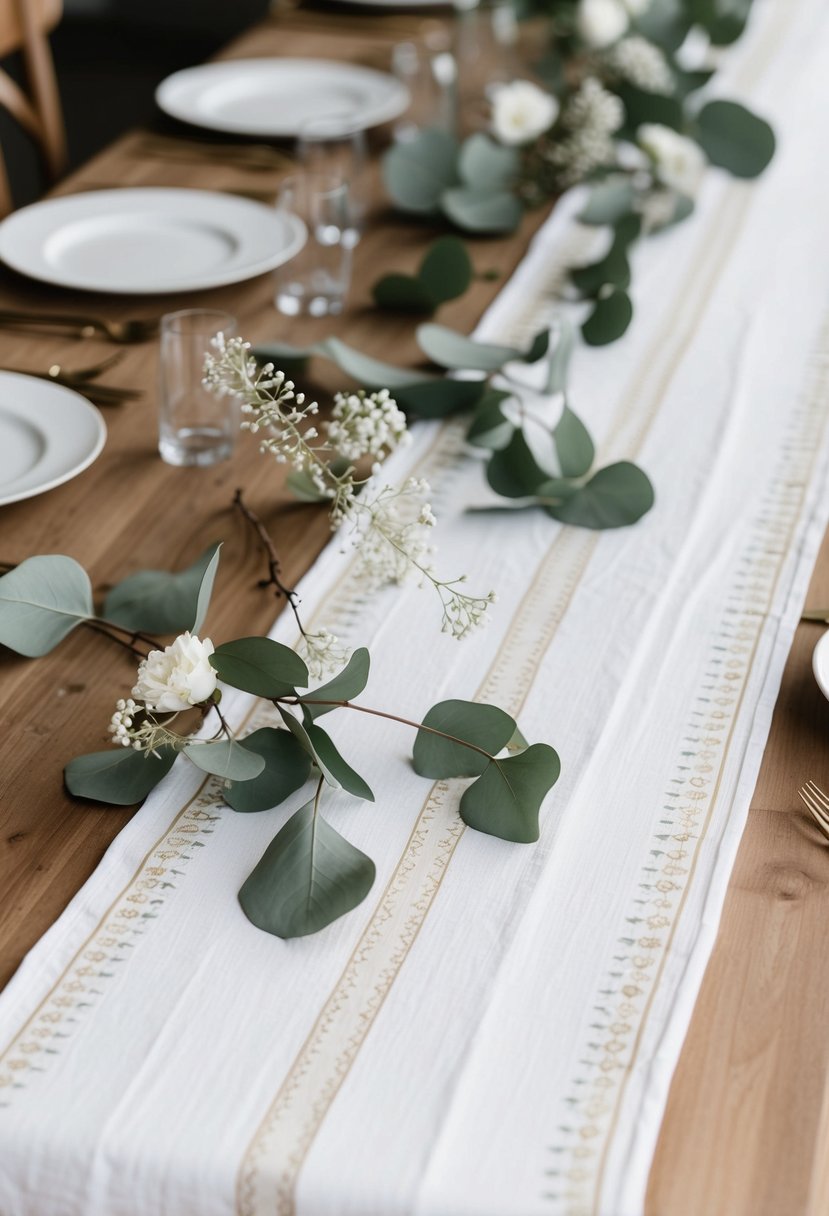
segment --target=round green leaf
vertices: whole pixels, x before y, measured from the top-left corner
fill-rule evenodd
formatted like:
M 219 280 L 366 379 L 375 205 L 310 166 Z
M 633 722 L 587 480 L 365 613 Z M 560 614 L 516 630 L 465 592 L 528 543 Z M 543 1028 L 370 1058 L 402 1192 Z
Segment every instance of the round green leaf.
M 219 559 L 220 544 L 212 544 L 193 565 L 180 573 L 152 570 L 139 572 L 126 578 L 111 591 L 104 602 L 103 613 L 105 618 L 126 628 L 153 634 L 179 633 L 186 630 L 198 633 L 206 616 Z
M 495 143 L 488 135 L 479 132 L 466 139 L 461 147 L 458 162 L 458 168 L 462 182 L 473 190 L 483 193 L 490 193 L 507 190 L 517 177 L 522 159 L 518 150 Z
M 371 801 L 375 801 L 373 793 L 365 781 L 342 757 L 331 739 L 323 729 L 312 722 L 309 717 L 305 723 L 300 722 L 285 706 L 280 705 L 278 708 L 285 724 L 309 755 L 317 766 L 325 780 L 334 788 L 342 788 L 356 797 Z
M 590 468 L 595 456 L 595 448 L 590 434 L 581 420 L 566 404 L 553 434 L 562 477 L 567 478 L 578 478 L 584 476 Z
M 439 303 L 424 284 L 417 278 L 403 274 L 395 273 L 386 275 L 376 282 L 372 288 L 372 295 L 378 307 L 394 310 L 432 314 Z
M 539 838 L 538 816 L 543 799 L 558 779 L 560 772 L 560 760 L 554 749 L 546 744 L 533 744 L 517 755 L 490 762 L 482 775 L 463 794 L 460 804 L 460 816 L 466 824 L 476 830 L 519 843 L 531 843 Z
M 443 211 L 458 227 L 470 232 L 484 234 L 506 234 L 514 232 L 520 224 L 523 214 L 523 206 L 519 199 L 509 191 L 482 191 L 466 187 L 456 187 L 443 191 L 440 201 Z
M 423 719 L 423 725 L 473 744 L 494 756 L 510 743 L 517 729 L 515 721 L 498 707 L 461 700 L 448 700 L 433 706 Z M 424 730 L 419 730 L 414 743 L 413 760 L 415 770 L 421 777 L 444 778 L 476 776 L 483 772 L 489 763 L 488 758 L 462 744 Z
M 595 346 L 607 345 L 615 341 L 625 333 L 632 319 L 633 313 L 632 303 L 628 295 L 620 289 L 614 289 L 611 293 L 599 299 L 593 311 L 582 326 L 582 334 L 588 345 Z
M 412 140 L 395 144 L 386 154 L 383 161 L 383 175 L 386 187 L 394 202 L 403 210 L 423 214 L 437 213 L 443 192 L 458 180 L 456 164 L 458 152 L 457 142 L 447 133 L 436 130 L 425 130 Z
M 621 217 L 631 212 L 636 192 L 629 176 L 613 175 L 592 187 L 587 203 L 578 217 L 579 221 L 585 225 L 598 226 L 616 223 Z
M 567 497 L 563 503 L 545 508 L 549 514 L 563 523 L 599 530 L 627 526 L 636 522 L 654 505 L 654 493 L 652 485 L 645 473 L 634 464 L 624 461 L 602 468 L 583 486 Z
M 78 625 L 94 616 L 90 581 L 84 569 L 70 557 L 59 555 L 42 555 L 29 558 L 0 578 L 0 644 L 26 657 L 39 657 L 48 653 Z
M 283 939 L 299 937 L 319 931 L 360 904 L 372 887 L 375 876 L 375 863 L 332 828 L 315 810 L 313 799 L 293 815 L 276 836 L 239 892 L 239 902 L 247 918 L 260 929 Z
M 594 263 L 574 268 L 570 272 L 570 280 L 582 296 L 588 297 L 597 295 L 601 288 L 608 285 L 625 290 L 631 283 L 631 272 L 626 250 L 615 244 L 605 257 Z
M 189 759 L 199 768 L 206 772 L 219 776 L 225 780 L 242 782 L 253 779 L 263 772 L 266 764 L 263 756 L 251 750 L 246 749 L 234 739 L 222 739 L 214 742 L 196 742 L 187 744 L 183 750 Z
M 503 449 L 495 451 L 487 466 L 487 479 L 492 489 L 497 493 L 508 498 L 521 498 L 533 496 L 540 485 L 548 479 L 549 475 L 538 464 L 521 430 L 516 430 L 509 442 Z
M 358 648 L 351 656 L 347 664 L 332 680 L 302 697 L 302 705 L 308 716 L 312 721 L 337 708 L 337 702 L 347 702 L 357 697 L 365 688 L 368 682 L 370 667 L 370 654 L 366 648 Z M 314 703 L 327 701 L 335 704 Z
M 310 682 L 308 670 L 302 659 L 289 647 L 267 638 L 254 636 L 226 643 L 217 648 L 209 660 L 223 682 L 242 690 L 263 697 L 274 698 L 291 694 L 297 685 L 304 687 Z
M 67 789 L 72 795 L 116 805 L 131 805 L 142 801 L 169 771 L 176 758 L 176 751 L 167 745 L 158 748 L 158 755 L 143 751 L 114 747 L 108 750 L 79 756 L 68 763 L 64 770 L 64 778 Z
M 504 414 L 501 407 L 504 400 L 508 399 L 512 394 L 496 389 L 490 389 L 483 396 L 478 406 L 467 434 L 468 441 L 476 446 L 495 451 L 508 446 L 516 427 Z
M 755 178 L 763 172 L 773 157 L 776 143 L 774 132 L 769 124 L 736 102 L 716 100 L 705 105 L 696 116 L 698 140 L 711 163 L 727 170 L 739 178 Z
M 445 326 L 434 323 L 423 323 L 416 331 L 417 341 L 424 353 L 434 362 L 445 368 L 460 370 L 475 370 L 489 372 L 500 370 L 507 362 L 518 360 L 531 363 L 537 361 L 546 354 L 549 344 L 549 331 L 539 331 L 528 350 L 507 346 L 476 341 Z
M 243 781 L 235 781 L 224 793 L 225 802 L 236 812 L 252 813 L 270 809 L 279 805 L 292 793 L 304 784 L 310 772 L 311 759 L 293 735 L 284 730 L 266 727 L 254 732 L 239 742 L 241 747 L 262 757 L 265 766 L 259 776 Z
M 481 398 L 486 386 L 486 380 L 437 378 L 394 389 L 394 395 L 398 405 L 408 413 L 424 419 L 439 418 L 471 409 Z
M 453 235 L 446 235 L 433 243 L 424 257 L 417 276 L 420 284 L 434 303 L 438 305 L 462 295 L 468 288 L 472 280 L 473 268 L 466 246 L 461 239 Z

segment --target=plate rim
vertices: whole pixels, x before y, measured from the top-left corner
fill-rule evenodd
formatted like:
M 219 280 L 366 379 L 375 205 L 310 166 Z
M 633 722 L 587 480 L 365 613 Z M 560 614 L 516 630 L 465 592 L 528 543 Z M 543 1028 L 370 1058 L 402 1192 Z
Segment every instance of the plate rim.
M 217 76 L 243 65 L 260 64 L 334 68 L 390 82 L 394 85 L 398 98 L 396 103 L 368 109 L 365 118 L 356 118 L 353 124 L 361 130 L 367 130 L 396 118 L 405 111 L 411 99 L 409 89 L 390 72 L 346 61 L 316 57 L 262 56 L 263 57 L 224 60 L 187 67 L 172 73 L 159 83 L 155 91 L 155 103 L 165 114 L 177 120 L 202 129 L 255 138 L 277 138 L 294 137 L 299 133 L 296 122 L 272 127 L 270 131 L 252 130 L 245 123 L 216 121 L 191 113 L 185 113 L 175 105 L 171 107 L 168 95 L 182 79 L 195 77 L 205 72 Z
M 812 668 L 815 679 L 823 695 L 829 700 L 829 660 L 826 664 L 826 673 L 822 672 L 819 665 L 822 654 L 822 649 L 829 649 L 829 630 L 826 630 L 819 639 L 814 648 L 812 654 Z
M 263 203 L 226 192 L 183 187 L 143 186 L 128 186 L 83 191 L 41 199 L 16 210 L 0 221 L 0 260 L 17 273 L 35 281 L 70 289 L 110 295 L 157 296 L 208 290 L 247 281 L 273 270 L 288 261 L 301 250 L 307 239 L 307 229 L 301 218 L 290 212 L 280 211 Z M 240 264 L 223 272 L 218 271 L 187 281 L 179 280 L 159 286 L 123 285 L 78 279 L 48 272 L 48 267 L 33 269 L 17 256 L 16 243 L 20 227 L 34 212 L 57 211 L 81 200 L 91 204 L 117 195 L 120 199 L 137 195 L 147 199 L 149 195 L 197 197 L 218 206 L 231 206 L 240 211 L 253 209 L 270 217 L 278 215 L 287 227 L 289 239 L 285 247 L 257 261 Z M 93 211 L 89 219 L 100 213 Z
M 8 495 L 4 494 L 0 485 L 0 508 L 47 492 L 73 479 L 93 464 L 103 449 L 108 436 L 106 423 L 101 412 L 80 393 L 64 385 L 50 382 L 18 372 L 8 371 L 0 371 L 0 386 L 5 381 L 35 383 L 46 392 L 47 397 L 51 391 L 64 398 L 64 409 L 67 395 L 72 401 L 74 405 L 86 412 L 95 425 L 96 433 L 94 442 L 85 456 L 62 473 L 45 482 Z

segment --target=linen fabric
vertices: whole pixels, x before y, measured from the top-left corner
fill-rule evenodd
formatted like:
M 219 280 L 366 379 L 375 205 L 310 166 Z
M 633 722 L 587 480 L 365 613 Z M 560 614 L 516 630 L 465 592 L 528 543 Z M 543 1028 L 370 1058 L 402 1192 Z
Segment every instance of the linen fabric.
M 412 740 L 399 725 L 341 711 L 326 720 L 339 747 L 375 789 L 376 804 L 328 793 L 322 813 L 377 864 L 377 880 L 365 904 L 316 936 L 285 942 L 257 931 L 242 914 L 235 893 L 305 790 L 275 812 L 236 815 L 223 805 L 219 786 L 181 761 L 112 845 L 96 872 L 26 959 L 0 1000 L 0 1213 L 10 1216 L 630 1216 L 639 1214 L 670 1081 L 713 942 L 788 651 L 827 516 L 829 185 L 821 119 L 829 104 L 829 13 L 823 0 L 757 4 L 750 30 L 718 77 L 717 92 L 743 98 L 774 121 L 781 146 L 763 180 L 746 185 L 711 169 L 692 220 L 635 251 L 635 321 L 624 340 L 604 350 L 577 349 L 571 399 L 599 442 L 599 462 L 636 459 L 656 484 L 656 507 L 638 526 L 600 534 L 560 526 L 539 511 L 473 512 L 496 501 L 457 421 L 417 427 L 414 444 L 389 462 L 390 480 L 414 474 L 432 482 L 440 573 L 468 572 L 470 589 L 499 593 L 489 629 L 461 643 L 438 633 L 439 606 L 415 586 L 367 595 L 355 559 L 336 538 L 300 587 L 308 619 L 372 651 L 372 678 L 360 702 L 417 719 L 444 697 L 482 699 L 515 714 L 526 737 L 558 748 L 563 776 L 544 804 L 539 843 L 520 847 L 464 828 L 456 812 L 464 782 L 424 782 L 407 763 Z M 551 321 L 564 268 L 594 255 L 603 237 L 574 223 L 583 198 L 577 191 L 557 208 L 477 331 L 480 338 L 521 343 Z M 226 696 L 227 715 L 246 730 L 274 722 L 274 709 L 241 695 Z M 296 631 L 283 615 L 273 635 L 293 645 Z

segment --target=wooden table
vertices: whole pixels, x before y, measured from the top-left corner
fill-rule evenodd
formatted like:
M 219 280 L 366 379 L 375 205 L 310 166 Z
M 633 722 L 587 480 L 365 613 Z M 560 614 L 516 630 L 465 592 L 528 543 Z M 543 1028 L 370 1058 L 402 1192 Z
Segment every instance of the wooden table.
M 649 1189 L 647 1216 L 814 1216 L 829 1211 L 829 1038 L 824 1031 L 829 985 L 825 932 L 829 917 L 829 849 L 799 805 L 795 789 L 808 776 L 829 788 L 829 709 L 811 677 L 810 656 L 821 627 L 801 624 L 791 653 L 757 790 L 729 891 L 722 926 L 671 1091 Z M 39 552 L 69 553 L 89 569 L 97 592 L 141 567 L 184 567 L 213 540 L 227 540 L 211 614 L 212 637 L 267 631 L 279 605 L 256 585 L 263 559 L 251 532 L 230 503 L 238 485 L 276 538 L 289 584 L 307 569 L 329 536 L 325 515 L 291 503 L 272 463 L 243 441 L 231 461 L 209 470 L 167 468 L 156 455 L 156 346 L 152 343 L 130 348 L 106 380 L 144 388 L 142 399 L 106 413 L 110 437 L 103 456 L 78 479 L 44 496 L 1 509 L 0 560 L 13 563 Z M 0 985 L 5 981 L 95 868 L 109 843 L 134 812 L 73 803 L 62 791 L 61 768 L 75 754 L 103 746 L 115 685 L 129 686 L 134 668 L 127 653 L 81 628 L 52 657 L 35 662 L 0 655 L 0 805 L 3 809 L 0 843 Z M 369 231 L 358 249 L 353 290 L 345 316 L 326 328 L 368 352 L 404 365 L 417 360 L 411 320 L 380 315 L 370 307 L 370 286 L 383 270 L 412 270 L 433 233 L 390 212 L 378 186 Z M 441 29 L 433 16 L 335 16 L 298 11 L 257 28 L 227 49 L 228 56 L 311 55 L 387 65 L 392 43 Z M 99 187 L 153 185 L 275 192 L 279 175 L 253 174 L 208 159 L 202 164 L 147 159 L 135 134 L 124 137 L 61 186 L 61 194 Z M 249 338 L 302 342 L 318 336 L 318 322 L 281 318 L 273 309 L 270 277 L 237 286 L 141 304 L 85 297 L 84 310 L 114 319 L 196 305 L 228 309 Z M 469 242 L 477 271 L 498 270 L 499 279 L 478 278 L 465 296 L 442 310 L 441 321 L 468 332 L 521 257 L 543 215 L 537 214 L 513 238 Z M 83 366 L 106 353 L 101 343 L 0 330 L 0 364 L 7 367 Z M 38 286 L 1 271 L 0 305 L 73 310 L 78 296 Z M 808 602 L 829 607 L 829 536 L 814 575 Z M 337 386 L 337 374 L 325 372 L 320 391 Z

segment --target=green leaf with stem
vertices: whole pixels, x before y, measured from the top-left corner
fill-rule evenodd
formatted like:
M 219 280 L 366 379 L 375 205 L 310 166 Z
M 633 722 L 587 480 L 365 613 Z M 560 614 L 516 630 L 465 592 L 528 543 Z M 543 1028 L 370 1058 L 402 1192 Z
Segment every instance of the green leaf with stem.
M 578 217 L 581 223 L 592 226 L 601 226 L 615 223 L 625 215 L 632 211 L 635 197 L 635 191 L 631 177 L 624 175 L 613 175 L 593 186 L 586 205 Z
M 418 327 L 416 335 L 420 347 L 433 362 L 450 369 L 495 372 L 511 361 L 536 362 L 546 354 L 549 346 L 549 331 L 539 331 L 526 351 L 515 347 L 480 342 L 459 333 L 445 326 L 433 323 L 425 323 Z
M 627 526 L 636 522 L 652 508 L 654 501 L 654 493 L 652 485 L 646 474 L 634 463 L 623 461 L 605 467 L 558 505 L 550 505 L 545 508 L 551 516 L 563 523 L 597 530 Z
M 495 451 L 487 466 L 486 476 L 489 484 L 496 493 L 508 498 L 521 498 L 534 496 L 539 485 L 548 479 L 549 475 L 538 464 L 521 430 L 515 430 L 508 444 L 500 450 Z
M 254 636 L 235 640 L 219 646 L 208 659 L 222 681 L 236 688 L 262 697 L 273 698 L 293 694 L 296 685 L 307 687 L 310 678 L 307 667 L 302 659 L 289 647 L 267 638 Z
M 491 759 L 507 746 L 517 731 L 517 725 L 511 717 L 498 707 L 461 700 L 447 700 L 432 707 L 425 716 L 414 743 L 413 760 L 415 770 L 421 777 L 444 778 L 477 776 L 485 770 Z
M 517 755 L 491 761 L 483 773 L 463 794 L 460 804 L 460 816 L 466 824 L 476 830 L 519 843 L 531 843 L 539 838 L 538 818 L 541 805 L 546 795 L 558 779 L 560 772 L 559 756 L 551 746 L 539 743 L 531 745 Z
M 412 140 L 395 144 L 386 154 L 383 160 L 383 177 L 388 192 L 394 201 L 402 210 L 422 214 L 434 214 L 438 212 L 441 198 L 445 190 L 458 181 L 457 164 L 458 146 L 454 138 L 439 130 L 424 130 Z
M 521 153 L 516 149 L 498 144 L 486 134 L 479 132 L 468 137 L 461 146 L 458 162 L 460 176 L 465 185 L 476 191 L 491 193 L 509 190 L 517 179 L 521 164 Z
M 547 392 L 551 394 L 560 393 L 565 394 L 567 390 L 570 363 L 575 347 L 576 340 L 574 327 L 567 317 L 562 316 L 558 317 L 554 328 L 555 344 L 548 359 Z
M 356 797 L 369 801 L 374 801 L 373 792 L 364 780 L 342 757 L 331 739 L 323 729 L 312 722 L 301 723 L 288 708 L 280 704 L 277 707 L 286 725 L 316 764 L 326 781 L 335 788 L 342 788 Z
M 376 874 L 372 860 L 342 837 L 319 813 L 320 783 L 316 796 L 293 815 L 276 836 L 239 892 L 239 902 L 247 918 L 260 929 L 283 939 L 299 937 L 317 932 L 359 905 L 371 889 Z
M 560 420 L 553 432 L 553 436 L 561 472 L 563 478 L 580 478 L 589 471 L 595 457 L 595 448 L 589 432 L 579 417 L 565 404 Z
M 91 584 L 85 570 L 72 558 L 61 555 L 40 555 L 29 558 L 0 578 L 0 644 L 26 657 L 40 657 L 50 652 L 77 626 L 94 617 Z
M 265 767 L 264 757 L 252 750 L 245 748 L 234 739 L 222 739 L 212 742 L 195 742 L 186 744 L 182 752 L 200 769 L 229 781 L 242 782 L 255 778 L 263 772 Z
M 501 408 L 503 402 L 511 397 L 513 393 L 491 388 L 485 392 L 477 406 L 473 419 L 467 434 L 467 440 L 473 445 L 494 451 L 502 449 L 508 445 L 516 428 L 503 412 Z
M 262 757 L 265 766 L 259 776 L 239 782 L 235 781 L 224 793 L 225 802 L 236 812 L 255 813 L 278 806 L 305 783 L 310 773 L 311 758 L 295 737 L 286 730 L 263 727 L 239 741 L 241 747 Z
M 79 756 L 70 761 L 64 769 L 64 778 L 67 789 L 74 796 L 124 806 L 141 802 L 170 770 L 176 758 L 177 750 L 163 744 L 156 755 L 145 751 L 113 747 L 108 750 Z
M 625 333 L 633 317 L 633 306 L 629 296 L 622 289 L 614 288 L 598 298 L 593 311 L 582 325 L 582 334 L 586 343 L 592 346 L 600 346 L 609 344 L 617 340 Z
M 444 212 L 451 221 L 465 231 L 485 235 L 512 234 L 519 226 L 525 210 L 521 202 L 511 190 L 492 191 L 475 189 L 468 187 L 455 187 L 444 191 L 441 197 L 441 205 Z
M 466 245 L 461 239 L 453 235 L 445 235 L 434 242 L 427 251 L 420 266 L 417 277 L 420 283 L 436 306 L 456 298 L 466 292 L 472 280 L 473 268 Z
M 127 629 L 153 634 L 168 634 L 186 631 L 198 634 L 206 617 L 219 560 L 220 544 L 216 543 L 206 549 L 192 566 L 178 573 L 155 570 L 142 571 L 126 578 L 111 590 L 103 604 L 103 617 Z

